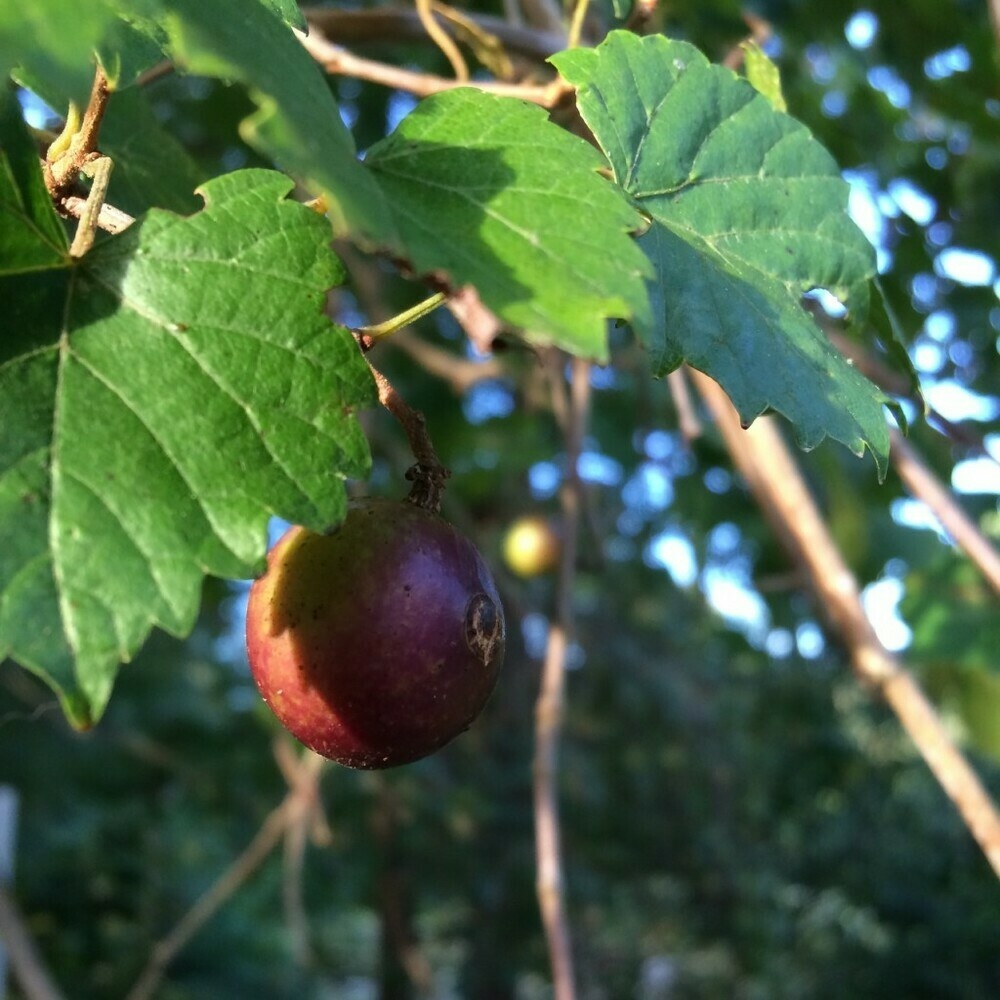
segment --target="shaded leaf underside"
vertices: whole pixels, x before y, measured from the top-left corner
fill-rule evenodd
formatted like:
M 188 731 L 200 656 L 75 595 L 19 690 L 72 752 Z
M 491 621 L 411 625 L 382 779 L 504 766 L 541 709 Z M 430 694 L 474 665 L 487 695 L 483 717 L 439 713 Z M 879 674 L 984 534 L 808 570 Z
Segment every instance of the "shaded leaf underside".
M 411 261 L 417 272 L 438 274 L 454 287 L 472 283 L 485 303 L 502 319 L 524 329 L 526 338 L 537 343 L 555 343 L 577 353 L 601 359 L 606 358 L 606 318 L 626 318 L 643 327 L 650 325 L 644 279 L 652 272 L 629 234 L 642 221 L 619 192 L 596 173 L 604 160 L 596 150 L 548 122 L 542 110 L 517 101 L 462 88 L 428 98 L 386 139 L 371 149 L 366 160 L 389 197 Z
M 846 213 L 848 190 L 829 155 L 799 122 L 775 110 L 761 94 L 688 44 L 614 31 L 599 48 L 562 53 L 551 60 L 577 90 L 579 109 L 611 163 L 615 177 L 650 223 L 639 242 L 656 270 L 651 289 L 656 327 L 647 340 L 655 373 L 664 374 L 685 361 L 719 381 L 746 423 L 770 409 L 789 418 L 801 447 L 811 448 L 828 435 L 860 454 L 867 444 L 884 475 L 889 449 L 883 405 L 888 398 L 848 364 L 799 305 L 803 293 L 816 288 L 826 288 L 844 302 L 857 323 L 865 318 L 875 253 Z

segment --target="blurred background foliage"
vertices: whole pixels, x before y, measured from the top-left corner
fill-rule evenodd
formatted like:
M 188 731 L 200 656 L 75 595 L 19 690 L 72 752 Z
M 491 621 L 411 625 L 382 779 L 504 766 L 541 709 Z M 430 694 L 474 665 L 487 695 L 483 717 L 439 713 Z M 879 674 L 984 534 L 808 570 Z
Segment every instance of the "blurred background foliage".
M 861 996 L 993 998 L 1000 995 L 1000 891 L 984 860 L 889 712 L 857 685 L 797 572 L 770 534 L 711 427 L 685 443 L 667 386 L 649 380 L 643 356 L 624 331 L 613 331 L 614 367 L 594 372 L 593 414 L 580 470 L 588 486 L 561 773 L 568 902 L 583 998 L 813 998 Z M 482 720 L 433 759 L 379 775 L 329 768 L 321 785 L 329 836 L 307 848 L 302 875 L 306 926 L 281 903 L 296 873 L 288 852 L 276 851 L 178 956 L 157 995 L 165 999 L 458 997 L 529 1000 L 549 996 L 545 949 L 535 903 L 531 789 L 533 704 L 554 586 L 550 575 L 523 581 L 502 568 L 503 533 L 523 513 L 557 517 L 564 447 L 539 360 L 512 341 L 489 360 L 474 352 L 446 313 L 405 335 L 433 348 L 442 379 L 404 338 L 379 348 L 377 361 L 411 404 L 424 410 L 441 457 L 454 471 L 443 512 L 474 537 L 498 571 L 512 633 L 503 679 Z M 287 790 L 271 746 L 280 736 L 250 682 L 241 640 L 245 584 L 207 584 L 202 621 L 186 643 L 158 635 L 123 673 L 105 721 L 90 735 L 70 734 L 49 694 L 11 663 L 0 668 L 0 778 L 21 796 L 14 885 L 33 934 L 56 978 L 72 998 L 124 997 L 158 942 L 245 847 Z M 832 150 L 853 186 L 852 212 L 879 249 L 883 284 L 906 334 L 933 418 L 914 424 L 911 440 L 992 538 L 1000 535 L 997 233 L 1000 229 L 1000 96 L 997 45 L 984 0 L 761 1 L 746 6 L 772 26 L 766 48 L 781 68 L 789 109 Z M 923 679 L 994 795 L 1000 797 L 1000 646 L 996 598 L 893 475 L 879 487 L 873 466 L 828 443 L 801 460 L 885 639 Z M 236 131 L 251 106 L 240 88 L 168 75 L 147 87 L 157 115 L 209 175 L 258 162 Z M 736 0 L 678 0 L 662 4 L 655 25 L 721 59 L 747 32 Z M 415 302 L 422 292 L 383 264 L 347 254 L 355 282 L 333 305 L 350 324 L 380 319 Z M 361 149 L 379 139 L 413 101 L 373 85 L 332 81 Z M 376 459 L 368 490 L 401 496 L 409 457 L 400 430 L 382 413 L 365 416 Z M 445 70 L 432 47 L 389 40 L 357 51 L 428 70 Z M 594 24 L 613 24 L 613 6 L 595 3 Z M 499 3 L 469 5 L 499 15 Z

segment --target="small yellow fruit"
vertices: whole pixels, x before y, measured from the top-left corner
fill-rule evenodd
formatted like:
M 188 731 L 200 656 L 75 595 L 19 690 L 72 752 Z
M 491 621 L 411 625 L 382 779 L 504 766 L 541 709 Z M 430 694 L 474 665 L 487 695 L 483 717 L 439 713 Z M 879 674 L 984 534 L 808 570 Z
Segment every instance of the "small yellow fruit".
M 506 532 L 503 542 L 503 557 L 510 570 L 519 576 L 527 578 L 540 575 L 554 568 L 558 562 L 560 551 L 560 541 L 550 522 L 540 515 L 526 515 L 516 520 Z

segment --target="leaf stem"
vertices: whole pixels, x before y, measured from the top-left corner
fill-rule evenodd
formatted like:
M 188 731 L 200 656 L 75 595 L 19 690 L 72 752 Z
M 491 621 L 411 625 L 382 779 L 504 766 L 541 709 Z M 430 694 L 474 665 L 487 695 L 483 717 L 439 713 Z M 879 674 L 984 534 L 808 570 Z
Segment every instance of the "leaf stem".
M 367 350 L 379 340 L 389 336 L 432 312 L 436 308 L 446 301 L 447 295 L 440 291 L 402 312 L 382 322 L 358 328 L 355 333 L 361 338 L 363 350 Z

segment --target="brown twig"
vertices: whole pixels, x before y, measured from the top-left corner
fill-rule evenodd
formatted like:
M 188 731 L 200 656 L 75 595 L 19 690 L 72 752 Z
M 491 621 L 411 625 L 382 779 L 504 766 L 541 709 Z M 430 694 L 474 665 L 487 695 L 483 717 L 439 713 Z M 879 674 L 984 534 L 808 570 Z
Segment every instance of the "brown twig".
M 835 346 L 860 372 L 885 391 L 897 396 L 913 398 L 913 387 L 909 378 L 893 369 L 864 349 L 861 345 L 832 326 L 817 309 L 810 308 L 810 312 Z M 948 419 L 929 406 L 926 410 L 926 421 L 956 445 L 973 451 L 996 462 L 997 460 L 985 446 L 982 436 Z
M 624 26 L 626 30 L 639 35 L 643 35 L 657 10 L 658 0 L 636 0 L 633 6 Z
M 451 35 L 437 22 L 433 8 L 432 0 L 415 0 L 415 9 L 423 27 L 428 36 L 444 55 L 452 67 L 457 81 L 463 83 L 468 81 L 469 77 L 468 67 L 459 49 Z
M 857 676 L 877 690 L 892 708 L 995 871 L 1000 877 L 1000 815 L 974 771 L 949 737 L 940 717 L 910 673 L 882 646 L 864 612 L 856 580 L 845 563 L 772 417 L 759 419 L 747 430 L 742 430 L 737 413 L 721 388 L 704 374 L 693 372 L 695 383 L 712 412 L 730 452 L 764 512 L 809 575 L 811 586 L 850 656 Z
M 88 161 L 83 168 L 83 172 L 92 177 L 92 185 L 84 204 L 69 252 L 72 257 L 77 258 L 83 257 L 92 247 L 99 224 L 101 210 L 104 206 L 114 162 L 108 157 L 99 156 Z
M 678 421 L 678 427 L 685 442 L 689 445 L 702 435 L 702 425 L 692 401 L 686 377 L 684 368 L 679 368 L 667 375 L 667 383 L 676 410 Z
M 97 228 L 112 234 L 121 233 L 135 222 L 134 218 L 126 213 L 112 206 L 105 203 L 100 208 L 96 222 Z M 68 215 L 78 219 L 82 218 L 86 210 L 88 199 L 75 195 L 69 195 L 62 202 L 60 207 Z
M 582 448 L 590 395 L 589 363 L 573 358 L 566 430 L 566 474 L 561 496 L 563 535 L 557 589 L 555 619 L 550 628 L 535 713 L 534 804 L 536 840 L 536 889 L 552 970 L 555 1000 L 572 1000 L 575 994 L 571 941 L 566 909 L 560 838 L 558 800 L 558 747 L 562 722 L 567 652 L 574 628 L 573 591 L 576 570 L 577 544 L 583 499 L 577 465 Z M 554 397 L 562 397 L 564 391 L 560 365 L 550 372 Z
M 170 963 L 200 929 L 257 869 L 280 842 L 286 831 L 304 813 L 310 812 L 315 805 L 319 773 L 326 760 L 310 753 L 303 758 L 301 769 L 302 778 L 287 794 L 281 803 L 269 814 L 248 846 L 196 902 L 168 934 L 155 945 L 146 966 L 127 996 L 126 1000 L 148 1000 L 153 997 Z
M 995 39 L 999 50 L 1000 48 L 1000 0 L 990 0 L 989 11 Z
M 406 472 L 406 478 L 413 483 L 407 500 L 416 505 L 435 512 L 439 511 L 446 481 L 451 473 L 439 460 L 426 429 L 426 421 L 424 415 L 407 404 L 384 375 L 368 362 L 376 383 L 380 403 L 392 414 L 404 430 L 416 463 Z
M 62 1000 L 62 995 L 46 968 L 29 932 L 24 918 L 13 896 L 4 885 L 0 884 L 0 939 L 3 943 L 11 967 L 26 1000 Z
M 722 61 L 723 65 L 735 71 L 742 67 L 745 57 L 745 50 L 744 46 L 749 40 L 761 46 L 771 37 L 772 29 L 769 22 L 749 12 L 744 12 L 743 17 L 751 33 L 743 40 L 729 50 Z
M 502 330 L 503 325 L 497 316 L 481 300 L 475 288 L 471 285 L 465 285 L 449 294 L 446 304 L 449 310 L 462 327 L 470 341 L 477 350 L 484 354 L 492 351 L 495 340 Z
M 503 377 L 503 368 L 495 358 L 479 362 L 461 357 L 434 345 L 409 331 L 399 331 L 393 338 L 392 344 L 407 354 L 428 373 L 448 383 L 456 394 L 463 395 L 478 382 Z
M 309 924 L 303 899 L 303 872 L 310 821 L 310 813 L 304 810 L 286 827 L 284 842 L 284 876 L 282 886 L 282 895 L 285 919 L 296 964 L 304 969 L 313 963 L 314 957 L 310 939 Z
M 1000 594 L 1000 554 L 964 511 L 949 490 L 945 488 L 922 459 L 914 446 L 894 427 L 891 431 L 891 460 L 902 481 L 914 496 L 925 503 L 957 546 L 976 564 L 996 593 Z
M 376 83 L 422 97 L 465 86 L 501 96 L 511 96 L 551 109 L 570 98 L 573 90 L 565 82 L 558 78 L 545 85 L 511 83 L 496 81 L 461 81 L 409 70 L 357 56 L 317 34 L 300 35 L 300 41 L 312 57 L 330 74 L 347 76 Z
M 427 37 L 416 11 L 411 7 L 384 7 L 347 10 L 334 7 L 304 7 L 302 11 L 309 24 L 332 41 L 345 44 L 364 44 L 370 42 L 403 41 L 426 41 Z M 510 54 L 540 62 L 565 48 L 565 37 L 557 18 L 553 24 L 553 30 L 547 31 L 536 27 L 524 27 L 499 17 L 464 11 L 464 15 L 472 21 L 485 33 L 496 38 Z M 450 34 L 455 35 L 461 28 L 450 22 L 443 27 Z
M 98 154 L 98 140 L 100 128 L 110 95 L 109 85 L 102 67 L 98 63 L 88 104 L 79 127 L 74 129 L 73 114 L 68 117 L 67 128 L 50 146 L 43 167 L 46 185 L 53 200 L 58 204 L 68 194 L 86 164 Z

